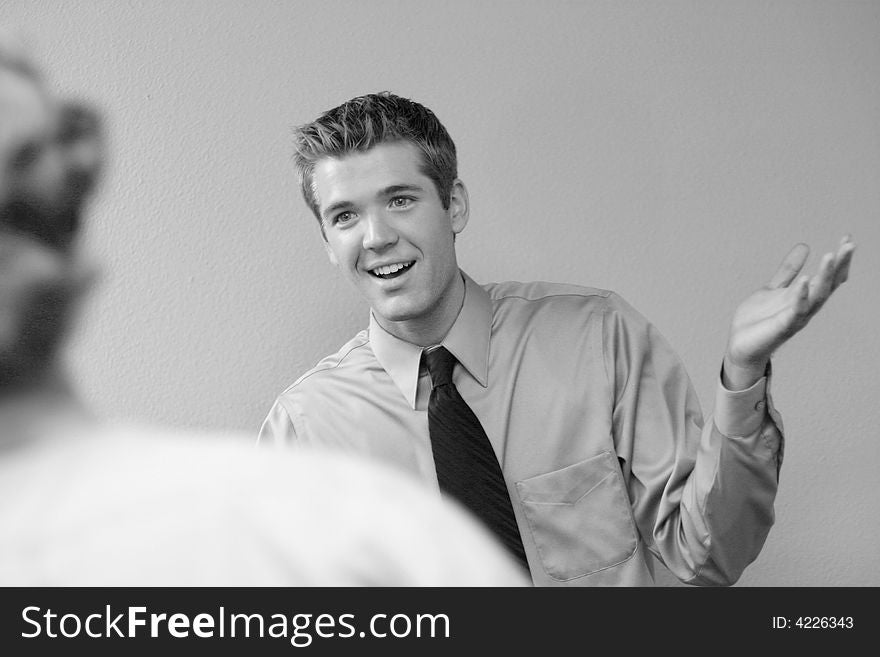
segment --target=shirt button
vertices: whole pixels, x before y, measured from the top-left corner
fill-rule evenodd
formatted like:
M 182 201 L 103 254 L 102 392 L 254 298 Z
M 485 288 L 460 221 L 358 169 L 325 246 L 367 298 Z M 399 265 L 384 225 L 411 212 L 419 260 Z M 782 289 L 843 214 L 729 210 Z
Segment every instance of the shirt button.
M 759 411 L 763 410 L 765 406 L 765 402 L 764 400 L 760 400 L 754 406 L 755 410 Z

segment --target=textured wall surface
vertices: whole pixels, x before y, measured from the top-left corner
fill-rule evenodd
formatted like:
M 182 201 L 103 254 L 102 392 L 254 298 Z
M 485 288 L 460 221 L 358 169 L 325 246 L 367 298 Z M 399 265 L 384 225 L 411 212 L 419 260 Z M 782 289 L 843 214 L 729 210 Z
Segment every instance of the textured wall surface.
M 787 443 L 774 528 L 763 551 L 739 585 L 880 585 L 880 449 L 877 327 L 880 322 L 880 3 L 873 1 L 632 2 L 351 0 L 231 1 L 2 0 L 0 21 L 22 30 L 57 89 L 93 100 L 106 112 L 112 160 L 83 239 L 85 249 L 103 265 L 103 280 L 85 309 L 69 367 L 90 404 L 107 415 L 172 425 L 256 431 L 277 393 L 366 324 L 367 308 L 326 260 L 316 223 L 298 196 L 291 163 L 290 128 L 353 96 L 386 88 L 433 108 L 455 138 L 472 205 L 470 225 L 458 240 L 460 263 L 477 281 L 543 279 L 614 288 L 650 318 L 680 352 L 708 414 L 731 313 L 739 301 L 767 281 L 790 246 L 802 240 L 813 248 L 809 269 L 849 231 L 858 245 L 850 279 L 809 327 L 776 355 L 773 395 L 785 421 Z

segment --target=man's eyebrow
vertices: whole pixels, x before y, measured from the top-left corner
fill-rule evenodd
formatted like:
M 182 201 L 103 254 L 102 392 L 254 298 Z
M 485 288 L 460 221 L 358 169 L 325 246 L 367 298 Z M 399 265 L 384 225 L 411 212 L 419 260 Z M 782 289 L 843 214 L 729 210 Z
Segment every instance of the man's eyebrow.
M 351 202 L 342 200 L 331 204 L 322 210 L 322 217 L 326 219 L 337 211 L 352 206 Z
M 378 198 L 388 197 L 403 192 L 425 192 L 424 187 L 416 184 L 394 184 L 386 187 L 379 191 L 376 196 Z M 351 201 L 341 200 L 328 205 L 322 212 L 322 217 L 326 218 L 338 211 L 349 208 L 353 205 Z
M 399 184 L 397 185 L 392 185 L 385 188 L 380 192 L 380 196 L 390 196 L 402 192 L 420 192 L 425 190 L 422 186 L 415 184 Z

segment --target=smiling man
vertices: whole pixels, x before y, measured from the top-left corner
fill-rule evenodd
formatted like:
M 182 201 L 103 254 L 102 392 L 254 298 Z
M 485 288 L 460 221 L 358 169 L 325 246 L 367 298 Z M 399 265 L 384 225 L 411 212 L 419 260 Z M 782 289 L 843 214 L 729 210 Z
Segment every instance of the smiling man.
M 261 428 L 260 442 L 276 444 L 321 444 L 378 457 L 420 477 L 429 486 L 461 501 L 486 523 L 528 569 L 536 586 L 650 585 L 653 581 L 651 555 L 661 560 L 680 581 L 697 585 L 729 585 L 757 557 L 772 525 L 782 449 L 781 421 L 769 398 L 770 356 L 780 345 L 802 328 L 847 277 L 854 246 L 846 236 L 836 252 L 825 254 L 814 277 L 801 274 L 809 249 L 796 244 L 768 284 L 745 300 L 735 312 L 721 366 L 713 414 L 706 419 L 680 360 L 655 327 L 613 291 L 541 282 L 479 285 L 458 268 L 454 237 L 468 225 L 468 192 L 457 174 L 455 144 L 433 112 L 419 104 L 386 92 L 351 99 L 296 130 L 296 164 L 304 197 L 318 219 L 328 256 L 371 304 L 370 326 L 279 394 Z

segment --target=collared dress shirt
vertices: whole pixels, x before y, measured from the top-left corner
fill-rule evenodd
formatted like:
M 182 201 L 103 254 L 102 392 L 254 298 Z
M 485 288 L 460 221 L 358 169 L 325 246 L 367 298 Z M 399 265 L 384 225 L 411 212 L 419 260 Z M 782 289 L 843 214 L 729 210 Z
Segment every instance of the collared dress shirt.
M 608 290 L 545 282 L 478 284 L 462 272 L 465 283 L 464 305 L 442 344 L 458 358 L 453 381 L 482 423 L 501 463 L 536 586 L 649 586 L 654 582 L 650 553 L 660 559 L 681 582 L 697 585 L 731 585 L 758 554 L 774 521 L 774 503 L 783 444 L 780 419 L 769 398 L 769 373 L 747 390 L 732 392 L 718 383 L 713 414 L 705 418 L 684 366 L 658 330 L 620 296 Z M 260 429 L 260 444 L 319 444 L 374 456 L 417 475 L 439 493 L 430 444 L 426 410 L 431 384 L 421 358 L 422 348 L 391 336 L 371 317 L 370 325 L 330 357 L 325 358 L 279 395 Z

